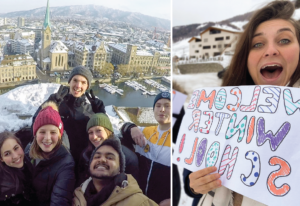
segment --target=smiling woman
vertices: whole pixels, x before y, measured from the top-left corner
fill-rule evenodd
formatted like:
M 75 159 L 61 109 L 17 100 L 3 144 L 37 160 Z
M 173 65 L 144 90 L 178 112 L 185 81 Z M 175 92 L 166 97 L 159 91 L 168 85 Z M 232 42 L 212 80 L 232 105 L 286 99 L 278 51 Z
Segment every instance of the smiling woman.
M 21 145 L 21 141 L 12 133 L 8 132 L 2 132 L 0 135 L 0 198 L 0 205 L 34 205 L 34 199 L 32 194 L 31 183 L 33 172 L 33 168 L 31 164 L 29 159 L 25 157 L 24 152 Z
M 30 151 L 26 151 L 26 155 L 31 158 L 31 161 L 34 167 L 33 187 L 36 193 L 39 206 L 40 205 L 71 205 L 73 189 L 75 184 L 75 176 L 74 169 L 75 163 L 69 151 L 62 143 L 61 137 L 64 131 L 64 125 L 58 112 L 58 108 L 55 103 L 50 101 L 45 103 L 35 119 L 33 126 L 33 131 L 34 139 L 32 143 L 28 148 L 30 147 Z
M 300 51 L 299 47 L 300 24 L 292 18 L 295 9 L 294 4 L 288 1 L 273 1 L 255 13 L 247 25 L 237 44 L 236 49 L 229 68 L 225 73 L 222 86 L 257 85 L 273 85 L 282 86 L 299 87 L 300 71 L 299 59 Z M 204 206 L 212 205 L 225 206 L 229 205 L 240 206 L 248 206 L 253 205 L 262 206 L 263 204 L 232 191 L 222 186 L 219 173 L 213 173 L 218 169 L 215 167 L 209 167 L 204 169 L 194 172 L 189 175 L 190 184 L 190 188 L 196 197 L 202 197 L 200 204 Z

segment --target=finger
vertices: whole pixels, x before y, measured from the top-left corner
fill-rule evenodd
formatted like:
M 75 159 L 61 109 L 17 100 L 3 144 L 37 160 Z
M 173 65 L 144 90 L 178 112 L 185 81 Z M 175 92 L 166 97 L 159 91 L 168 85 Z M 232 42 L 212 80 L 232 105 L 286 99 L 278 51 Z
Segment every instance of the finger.
M 92 99 L 95 99 L 95 96 L 92 89 L 91 88 L 90 92 Z
M 218 173 L 214 173 L 216 174 L 210 174 L 198 179 L 197 182 L 198 185 L 204 185 L 219 179 L 220 178 L 220 174 Z
M 91 98 L 88 92 L 85 92 L 85 94 L 89 101 L 91 100 Z
M 64 97 L 69 93 L 69 89 L 67 87 L 63 87 L 62 93 L 61 96 Z
M 217 169 L 214 165 L 213 167 L 209 167 L 204 169 L 199 170 L 190 174 L 189 177 L 191 179 L 195 180 L 200 178 L 211 173 L 215 172 Z
M 57 92 L 55 93 L 60 94 L 61 94 L 64 87 L 65 86 L 61 85 L 60 86 Z
M 207 184 L 203 187 L 204 189 L 203 193 L 206 194 L 204 193 L 208 193 L 208 192 L 213 190 L 222 186 L 221 181 L 222 180 L 216 180 Z

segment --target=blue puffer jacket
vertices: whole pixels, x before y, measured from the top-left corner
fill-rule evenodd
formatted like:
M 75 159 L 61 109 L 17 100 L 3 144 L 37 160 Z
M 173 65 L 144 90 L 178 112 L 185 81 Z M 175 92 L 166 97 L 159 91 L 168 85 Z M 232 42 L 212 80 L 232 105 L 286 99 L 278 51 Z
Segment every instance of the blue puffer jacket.
M 38 201 L 38 205 L 43 206 L 56 206 L 60 205 L 67 206 L 72 204 L 73 193 L 75 184 L 75 175 L 74 171 L 75 165 L 73 158 L 67 149 L 62 144 L 55 153 L 51 155 L 49 159 L 45 160 L 41 160 L 34 168 L 33 183 L 33 187 L 36 193 Z M 25 152 L 27 156 L 29 154 L 29 150 Z M 35 160 L 32 161 L 35 166 Z

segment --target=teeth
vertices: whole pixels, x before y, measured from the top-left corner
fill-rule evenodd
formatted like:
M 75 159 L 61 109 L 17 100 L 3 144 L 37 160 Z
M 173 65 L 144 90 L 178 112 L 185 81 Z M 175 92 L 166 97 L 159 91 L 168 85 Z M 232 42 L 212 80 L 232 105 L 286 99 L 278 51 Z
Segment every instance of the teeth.
M 261 68 L 264 69 L 267 67 L 269 67 L 276 66 L 281 67 L 281 65 L 275 64 L 271 65 L 267 65 Z
M 53 143 L 50 142 L 48 143 L 42 143 L 45 145 L 51 145 Z
M 16 161 L 14 162 L 16 163 L 20 163 L 18 162 L 22 159 L 20 158 Z

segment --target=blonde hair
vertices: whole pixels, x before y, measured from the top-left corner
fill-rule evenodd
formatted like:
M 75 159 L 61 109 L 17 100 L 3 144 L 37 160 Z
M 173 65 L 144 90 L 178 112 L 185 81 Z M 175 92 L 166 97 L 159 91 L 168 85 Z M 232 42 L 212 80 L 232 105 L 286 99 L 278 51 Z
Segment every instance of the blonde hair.
M 33 142 L 30 147 L 30 151 L 29 154 L 30 158 L 35 159 L 48 159 L 48 158 L 50 154 L 46 154 L 40 147 L 37 142 L 36 136 L 35 134 Z M 50 153 L 52 154 L 55 151 L 62 145 L 62 136 L 59 131 L 58 137 L 58 141 L 56 145 Z M 60 130 L 56 127 L 58 131 Z

